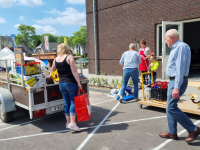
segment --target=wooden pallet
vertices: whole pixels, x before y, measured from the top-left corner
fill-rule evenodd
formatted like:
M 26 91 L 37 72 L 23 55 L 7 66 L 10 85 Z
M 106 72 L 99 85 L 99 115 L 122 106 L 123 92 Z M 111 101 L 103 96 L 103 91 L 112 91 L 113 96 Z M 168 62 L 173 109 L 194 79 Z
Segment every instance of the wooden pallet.
M 192 114 L 200 115 L 200 108 L 198 108 L 198 105 L 193 103 L 191 100 L 185 100 L 181 99 L 178 103 L 178 107 L 184 112 Z M 152 106 L 161 108 L 165 108 L 166 110 L 166 101 L 162 101 L 164 102 L 154 100 L 148 101 L 144 100 L 146 101 L 139 101 L 138 104 L 139 102 L 139 107 L 142 108 L 142 105 Z

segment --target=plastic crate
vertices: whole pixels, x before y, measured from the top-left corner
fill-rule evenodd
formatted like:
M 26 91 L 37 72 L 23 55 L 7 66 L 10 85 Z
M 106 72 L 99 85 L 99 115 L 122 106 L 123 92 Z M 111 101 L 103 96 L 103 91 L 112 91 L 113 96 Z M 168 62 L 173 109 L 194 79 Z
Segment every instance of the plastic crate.
M 26 76 L 35 75 L 36 74 L 40 74 L 41 73 L 40 62 L 34 62 L 36 63 L 24 64 L 23 67 L 23 74 Z M 21 64 L 16 63 L 15 66 L 16 72 L 19 74 L 21 74 Z
M 152 88 L 151 89 L 151 98 L 159 101 L 163 101 L 167 100 L 167 89 Z

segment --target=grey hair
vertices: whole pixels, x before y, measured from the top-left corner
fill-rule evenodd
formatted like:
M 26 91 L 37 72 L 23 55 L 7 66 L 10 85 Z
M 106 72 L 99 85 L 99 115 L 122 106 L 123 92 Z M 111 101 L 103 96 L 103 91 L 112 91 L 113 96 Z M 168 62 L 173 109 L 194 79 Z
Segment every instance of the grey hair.
M 179 34 L 177 30 L 175 29 L 171 29 L 167 31 L 166 34 L 168 36 L 175 37 L 179 37 Z
M 136 45 L 133 43 L 132 42 L 129 46 L 130 49 L 134 49 L 135 51 Z

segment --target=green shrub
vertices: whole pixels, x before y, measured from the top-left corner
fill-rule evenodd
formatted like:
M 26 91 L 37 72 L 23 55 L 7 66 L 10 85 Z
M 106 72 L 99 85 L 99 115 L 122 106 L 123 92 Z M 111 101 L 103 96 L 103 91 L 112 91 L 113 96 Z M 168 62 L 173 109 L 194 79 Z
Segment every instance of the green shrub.
M 100 87 L 102 86 L 101 80 L 98 76 L 97 81 L 97 86 Z
M 102 74 L 106 76 L 108 74 L 105 72 Z
M 84 68 L 88 68 L 88 64 L 86 64 L 82 67 Z
M 129 85 L 132 86 L 133 84 L 133 80 L 131 78 L 129 81 Z

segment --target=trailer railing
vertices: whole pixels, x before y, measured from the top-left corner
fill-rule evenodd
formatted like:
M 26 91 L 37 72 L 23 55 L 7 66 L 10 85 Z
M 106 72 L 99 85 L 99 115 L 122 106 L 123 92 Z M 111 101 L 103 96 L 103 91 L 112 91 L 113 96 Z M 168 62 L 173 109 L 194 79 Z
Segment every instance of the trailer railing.
M 22 62 L 25 60 L 19 59 L 0 59 L 0 81 L 2 85 L 4 83 L 13 84 L 24 87 L 25 86 L 24 83 L 23 65 Z M 16 61 L 20 62 L 20 65 L 15 65 Z M 18 75 L 21 74 L 20 76 Z

